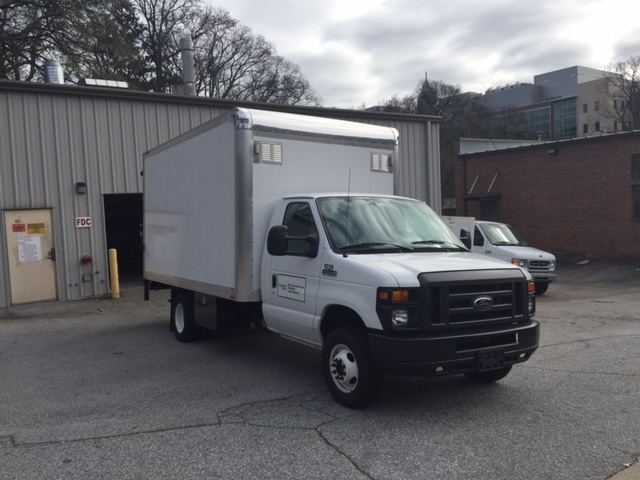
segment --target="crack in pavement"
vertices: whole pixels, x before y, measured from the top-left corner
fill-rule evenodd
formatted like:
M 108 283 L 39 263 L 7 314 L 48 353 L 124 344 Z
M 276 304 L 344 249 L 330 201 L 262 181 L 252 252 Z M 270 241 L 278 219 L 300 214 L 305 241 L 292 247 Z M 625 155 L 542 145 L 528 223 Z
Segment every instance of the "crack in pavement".
M 325 396 L 324 392 L 315 392 L 296 395 L 287 398 L 253 402 L 232 407 L 221 413 L 222 424 L 229 423 L 236 423 L 267 428 L 273 428 L 314 431 L 324 444 L 346 460 L 359 472 L 367 478 L 374 479 L 371 475 L 361 468 L 354 459 L 335 444 L 323 433 L 322 428 L 340 419 L 327 412 L 326 408 L 331 400 L 318 400 L 319 395 Z M 270 406 L 276 406 L 275 413 L 279 410 L 286 407 L 288 416 L 292 415 L 292 406 L 290 402 L 299 397 L 298 401 L 293 403 L 294 408 L 300 408 L 307 413 L 315 413 L 319 416 L 315 419 L 309 419 L 307 414 L 303 419 L 303 423 L 311 423 L 307 425 L 298 425 L 284 424 L 274 425 L 274 419 L 265 419 L 265 415 L 258 415 L 256 419 L 251 416 Z M 283 423 L 297 423 L 296 418 L 303 418 L 297 416 L 294 409 L 293 413 L 294 419 Z M 276 422 L 287 417 L 276 415 Z M 225 419 L 226 414 L 231 418 Z M 258 412 L 253 411 L 258 408 Z
M 231 406 L 216 413 L 216 421 L 187 425 L 143 430 L 107 435 L 81 437 L 59 440 L 51 440 L 39 442 L 19 442 L 14 435 L 0 437 L 0 447 L 18 449 L 115 439 L 206 428 L 221 427 L 225 425 L 242 425 L 285 430 L 298 430 L 314 432 L 323 444 L 343 458 L 360 473 L 367 478 L 374 479 L 371 475 L 361 468 L 349 454 L 342 450 L 328 438 L 322 428 L 338 420 L 338 417 L 326 411 L 332 400 L 327 398 L 325 391 L 314 391 L 285 397 L 251 402 Z

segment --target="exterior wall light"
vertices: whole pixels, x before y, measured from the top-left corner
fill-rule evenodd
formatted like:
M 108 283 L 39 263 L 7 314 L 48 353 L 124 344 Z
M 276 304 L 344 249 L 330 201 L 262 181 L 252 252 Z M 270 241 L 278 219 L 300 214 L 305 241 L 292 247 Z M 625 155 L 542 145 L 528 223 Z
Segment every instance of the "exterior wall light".
M 87 188 L 86 183 L 82 182 L 77 182 L 76 185 L 76 193 L 82 195 L 87 193 Z

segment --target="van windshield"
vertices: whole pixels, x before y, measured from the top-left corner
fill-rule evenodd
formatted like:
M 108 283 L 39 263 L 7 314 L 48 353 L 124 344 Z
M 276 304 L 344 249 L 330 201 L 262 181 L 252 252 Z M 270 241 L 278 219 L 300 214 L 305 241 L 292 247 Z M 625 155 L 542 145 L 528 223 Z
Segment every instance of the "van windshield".
M 530 246 L 525 239 L 512 227 L 510 225 L 502 224 L 482 224 L 480 226 L 491 244 L 496 245 Z
M 378 253 L 382 251 L 403 252 L 443 250 L 448 251 L 467 250 L 462 243 L 438 216 L 425 204 L 415 200 L 392 197 L 378 197 L 347 196 L 321 198 L 317 200 L 319 211 L 332 248 L 335 252 L 370 253 Z

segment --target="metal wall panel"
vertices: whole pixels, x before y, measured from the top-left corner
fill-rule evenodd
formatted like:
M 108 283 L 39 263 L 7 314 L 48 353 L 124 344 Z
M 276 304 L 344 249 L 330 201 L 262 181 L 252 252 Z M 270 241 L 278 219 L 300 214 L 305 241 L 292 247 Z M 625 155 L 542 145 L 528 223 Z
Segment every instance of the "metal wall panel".
M 397 174 L 398 194 L 424 200 L 440 213 L 440 191 L 439 120 L 435 117 L 383 114 L 379 113 L 237 102 L 85 87 L 0 81 L 0 210 L 52 208 L 57 257 L 58 296 L 61 301 L 109 293 L 108 269 L 103 194 L 142 193 L 141 169 L 143 153 L 217 116 L 235 106 L 243 106 L 338 118 L 396 128 L 400 134 L 400 149 Z M 6 239 L 4 233 L 0 237 L 0 308 L 10 304 L 10 281 L 7 262 Z M 92 228 L 75 228 L 76 217 L 91 217 Z M 81 196 L 74 191 L 77 182 L 87 183 L 87 194 Z M 82 255 L 92 255 L 93 263 L 89 266 L 79 263 Z M 2 233 L 8 226 L 0 225 Z

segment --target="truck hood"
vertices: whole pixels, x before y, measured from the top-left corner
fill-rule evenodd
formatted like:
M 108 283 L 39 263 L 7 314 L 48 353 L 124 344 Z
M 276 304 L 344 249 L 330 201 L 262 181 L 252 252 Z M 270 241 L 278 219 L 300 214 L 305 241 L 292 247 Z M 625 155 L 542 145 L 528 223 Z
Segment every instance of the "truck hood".
M 350 255 L 353 260 L 384 271 L 394 277 L 399 285 L 412 286 L 418 286 L 418 275 L 424 273 L 456 271 L 507 269 L 519 269 L 527 279 L 532 279 L 531 275 L 524 269 L 491 257 L 471 252 L 445 252 L 441 253 L 435 252 L 426 252 L 424 253 L 372 254 Z
M 530 260 L 544 260 L 551 261 L 555 260 L 555 256 L 552 254 L 533 247 L 527 246 L 491 245 L 495 250 L 494 254 L 506 257 L 516 258 Z M 506 260 L 510 262 L 510 258 Z

